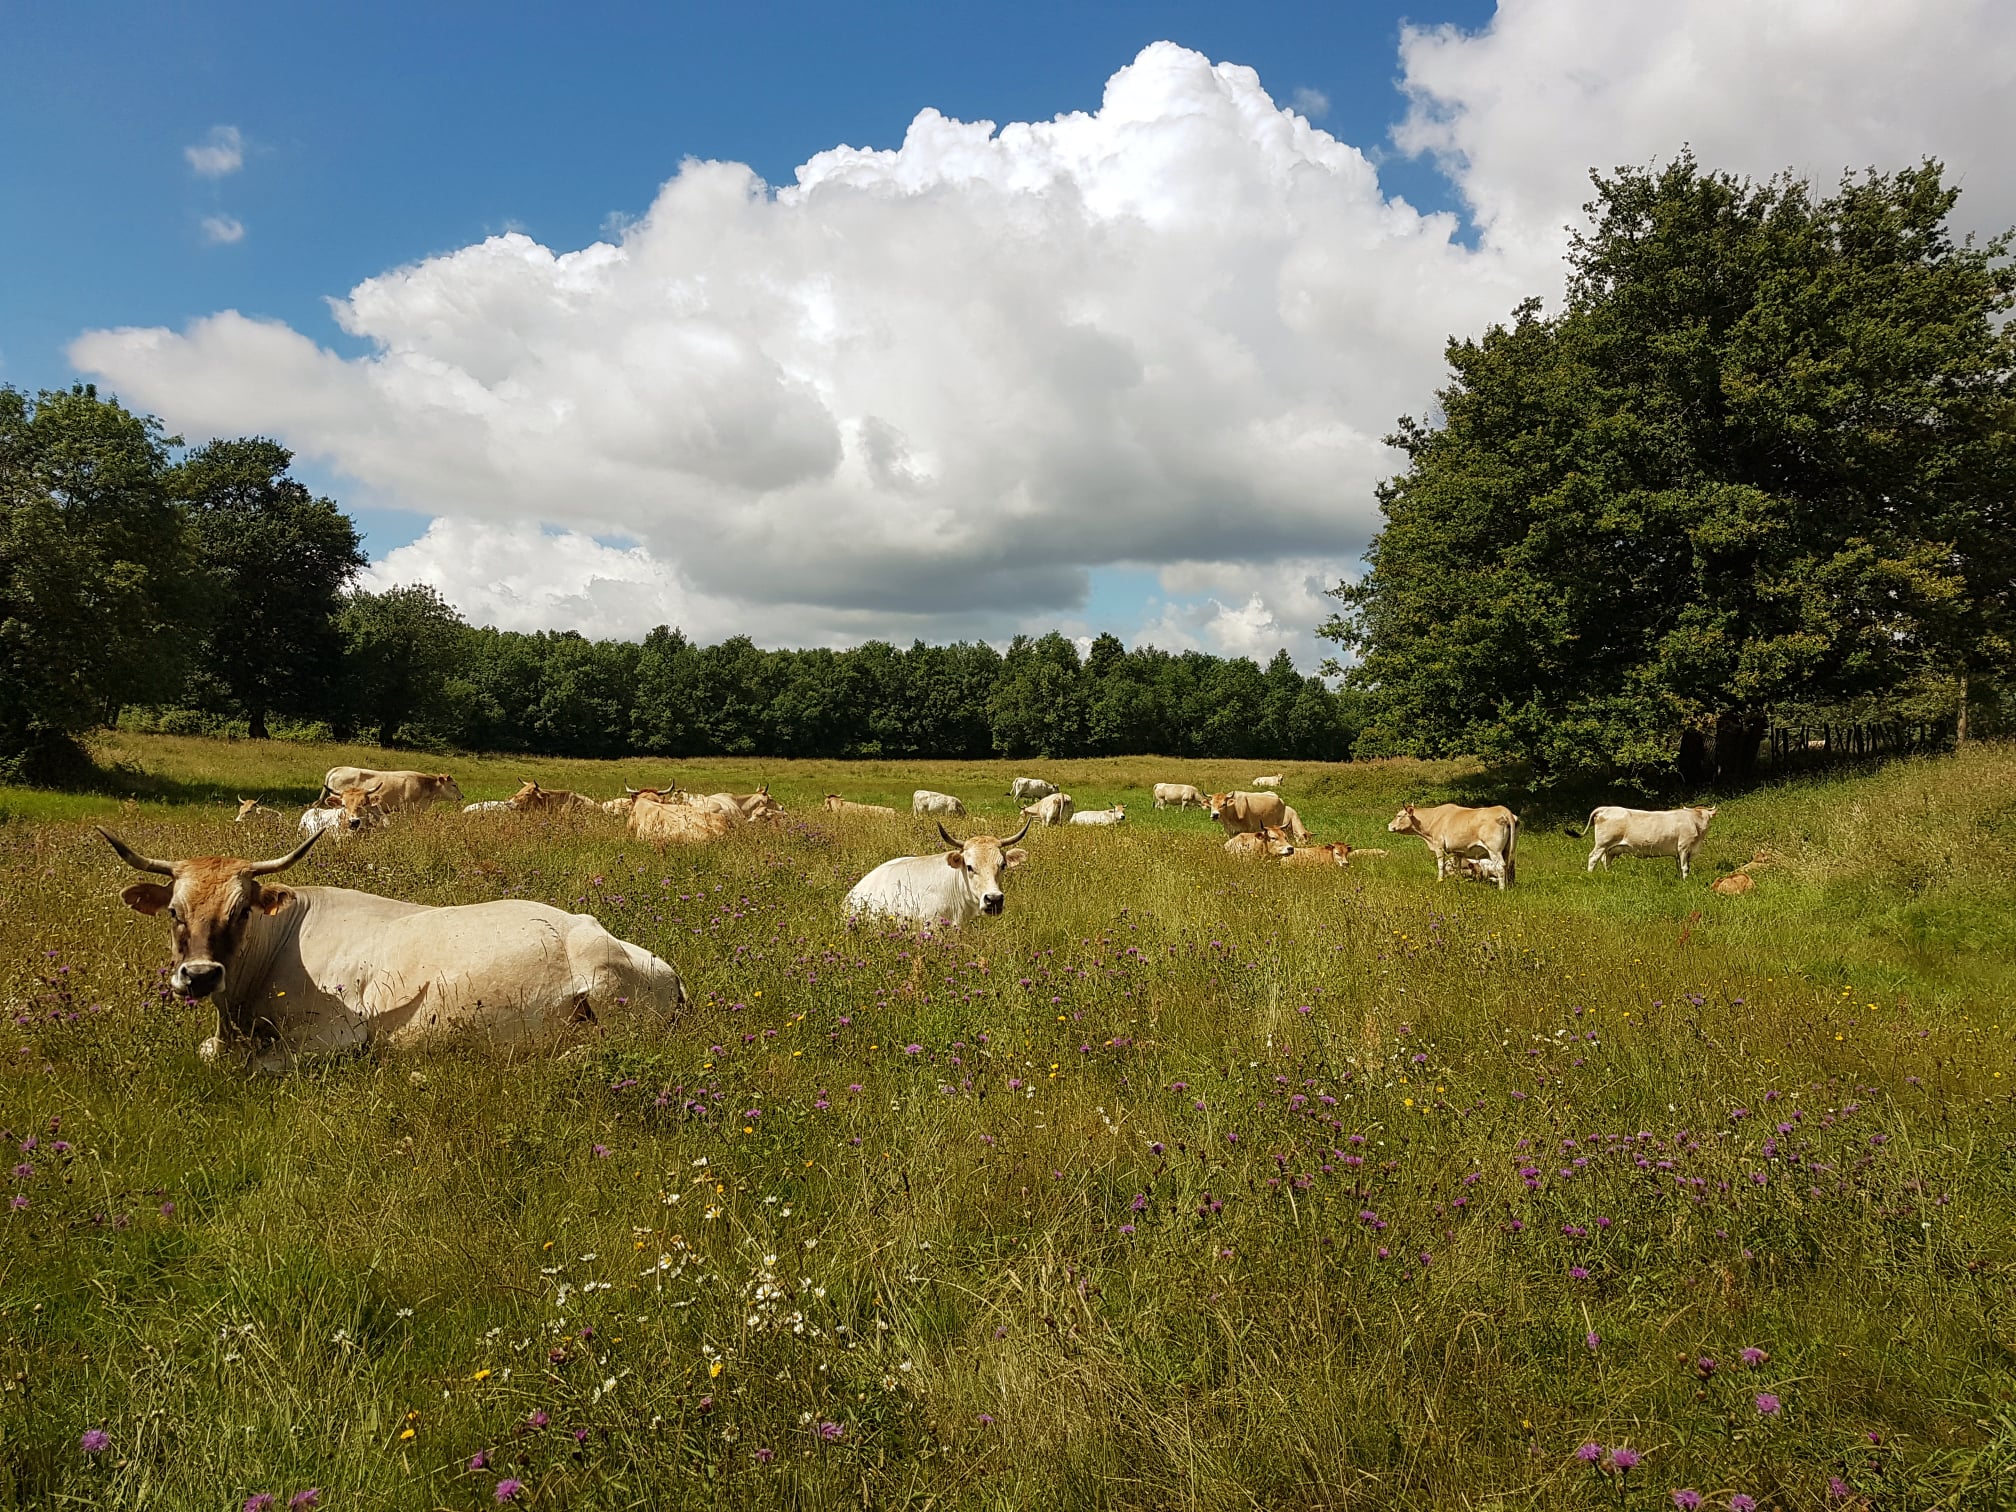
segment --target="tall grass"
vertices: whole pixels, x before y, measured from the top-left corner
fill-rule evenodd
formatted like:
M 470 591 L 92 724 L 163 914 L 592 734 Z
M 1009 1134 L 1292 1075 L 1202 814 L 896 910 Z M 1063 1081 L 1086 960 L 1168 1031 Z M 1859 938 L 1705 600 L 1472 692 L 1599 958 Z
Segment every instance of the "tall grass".
M 219 1508 L 318 1487 L 323 1507 L 489 1507 L 507 1477 L 529 1506 L 1665 1507 L 1674 1488 L 1777 1507 L 2007 1507 L 2016 1472 L 2010 919 L 2016 752 L 1990 747 L 1726 803 L 1692 883 L 1661 862 L 1584 875 L 1582 844 L 1531 823 L 1511 891 L 1437 882 L 1417 841 L 1337 873 L 1234 864 L 1202 815 L 1153 812 L 1152 781 L 1244 782 L 1252 770 L 1124 760 L 1045 768 L 1087 806 L 1128 803 L 1121 829 L 1035 831 L 1003 919 L 918 937 L 843 924 L 838 899 L 868 865 L 936 841 L 915 822 L 834 821 L 816 809 L 824 791 L 904 806 L 914 785 L 960 793 L 975 813 L 954 832 L 1012 824 L 1005 765 L 451 763 L 470 799 L 506 793 L 521 772 L 602 795 L 646 777 L 743 790 L 764 777 L 794 813 L 784 828 L 660 858 L 607 821 L 432 814 L 310 858 L 298 879 L 444 903 L 527 895 L 588 912 L 679 965 L 696 1001 L 676 1033 L 515 1062 L 470 1051 L 327 1061 L 284 1080 L 240 1081 L 195 1060 L 205 1013 L 165 992 L 166 939 L 113 897 L 128 878 L 82 821 L 116 814 L 135 845 L 161 853 L 279 852 L 292 829 L 230 825 L 226 796 L 310 797 L 323 768 L 360 750 L 122 736 L 104 755 L 132 769 L 99 800 L 0 795 L 0 1111 L 20 1162 L 0 1238 L 0 1491 L 11 1503 Z M 1384 763 L 1290 771 L 1286 794 L 1320 836 L 1379 846 L 1397 802 L 1474 788 L 1474 768 Z M 1763 849 L 1775 856 L 1748 897 L 1716 898 L 1702 884 Z

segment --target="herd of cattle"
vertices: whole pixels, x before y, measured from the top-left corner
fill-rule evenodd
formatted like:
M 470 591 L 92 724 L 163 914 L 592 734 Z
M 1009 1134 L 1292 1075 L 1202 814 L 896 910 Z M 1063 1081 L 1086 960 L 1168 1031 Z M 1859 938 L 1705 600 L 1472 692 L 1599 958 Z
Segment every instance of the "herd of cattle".
M 393 814 L 450 802 L 468 813 L 605 813 L 625 816 L 632 836 L 655 846 L 706 843 L 786 815 L 766 785 L 751 794 L 691 794 L 676 788 L 630 788 L 606 802 L 526 781 L 509 800 L 468 804 L 449 775 L 339 767 L 326 773 L 322 794 L 298 821 L 304 839 L 273 861 L 210 856 L 163 861 L 138 854 L 110 832 L 100 832 L 128 865 L 170 881 L 131 884 L 120 896 L 135 911 L 170 918 L 175 957 L 169 984 L 186 997 L 214 1001 L 218 1030 L 199 1048 L 206 1059 L 228 1054 L 249 1069 L 282 1071 L 298 1056 L 381 1043 L 400 1046 L 473 1031 L 506 1046 L 542 1041 L 570 1026 L 603 1025 L 632 1015 L 670 1020 L 686 998 L 674 966 L 609 932 L 593 917 L 522 899 L 435 908 L 342 888 L 279 886 L 262 880 L 296 865 L 326 832 L 341 838 L 388 825 Z M 870 870 L 845 896 L 846 915 L 956 925 L 1004 912 L 1004 874 L 1028 859 L 1020 843 L 1037 824 L 1110 826 L 1125 821 L 1125 806 L 1078 813 L 1069 794 L 1038 778 L 1019 778 L 1009 790 L 1025 821 L 1011 837 L 950 835 L 941 820 L 967 812 L 958 797 L 919 788 L 913 795 L 912 815 L 933 818 L 946 850 L 891 859 Z M 1224 832 L 1227 853 L 1276 865 L 1346 867 L 1354 857 L 1387 855 L 1338 843 L 1315 845 L 1273 776 L 1255 779 L 1249 790 L 1208 794 L 1186 784 L 1155 784 L 1155 807 L 1202 807 Z M 1405 804 L 1388 826 L 1391 834 L 1421 838 L 1434 858 L 1439 879 L 1460 875 L 1504 889 L 1515 881 L 1519 818 L 1506 807 Z M 1593 835 L 1587 871 L 1617 856 L 1676 857 L 1683 879 L 1716 811 L 1700 807 L 1650 811 L 1604 806 L 1575 835 Z M 834 814 L 896 820 L 897 809 L 826 795 L 823 808 Z M 255 799 L 240 799 L 237 821 L 279 816 Z

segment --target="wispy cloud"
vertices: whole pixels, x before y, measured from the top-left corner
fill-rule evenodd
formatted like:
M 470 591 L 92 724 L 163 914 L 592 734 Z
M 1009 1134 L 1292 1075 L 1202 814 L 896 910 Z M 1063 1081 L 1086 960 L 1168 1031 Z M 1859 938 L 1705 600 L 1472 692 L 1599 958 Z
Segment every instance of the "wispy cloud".
M 243 223 L 234 216 L 226 215 L 204 216 L 201 226 L 206 241 L 212 245 L 229 245 L 242 241 L 246 233 Z
M 220 178 L 239 171 L 244 166 L 243 136 L 236 126 L 220 125 L 213 128 L 204 142 L 185 147 L 184 154 L 191 167 L 198 175 L 209 178 Z M 225 239 L 236 240 L 235 236 Z
M 1291 106 L 1295 111 L 1311 121 L 1318 120 L 1328 115 L 1331 108 L 1331 101 L 1325 92 L 1311 87 L 1303 86 L 1294 89 L 1290 97 Z

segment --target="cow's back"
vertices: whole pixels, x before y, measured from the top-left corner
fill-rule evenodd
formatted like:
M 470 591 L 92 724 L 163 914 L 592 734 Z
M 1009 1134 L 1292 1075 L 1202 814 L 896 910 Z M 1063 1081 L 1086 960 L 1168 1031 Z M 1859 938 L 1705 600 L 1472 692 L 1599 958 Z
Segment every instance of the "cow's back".
M 864 876 L 847 894 L 843 908 L 849 917 L 864 915 L 898 918 L 924 922 L 945 918 L 956 924 L 963 923 L 976 912 L 965 884 L 963 873 L 949 866 L 941 853 L 915 857 L 901 857 L 882 863 Z
M 1228 833 L 1255 831 L 1268 826 L 1285 827 L 1286 804 L 1279 794 L 1261 792 L 1241 791 L 1232 793 L 1219 815 L 1219 821 Z

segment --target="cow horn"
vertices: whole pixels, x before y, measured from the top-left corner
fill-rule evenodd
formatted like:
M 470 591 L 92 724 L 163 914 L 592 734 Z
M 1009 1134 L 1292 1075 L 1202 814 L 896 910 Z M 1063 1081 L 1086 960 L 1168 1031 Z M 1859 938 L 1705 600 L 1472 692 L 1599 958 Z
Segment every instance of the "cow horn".
M 956 849 L 963 850 L 964 843 L 949 834 L 941 822 L 937 824 L 938 831 L 946 843 Z
M 1021 830 L 1011 837 L 1000 842 L 1004 847 L 1012 846 L 1021 840 L 1027 833 L 1033 821 L 1027 819 Z
M 174 863 L 143 856 L 135 852 L 115 835 L 99 826 L 98 831 L 124 861 L 135 869 L 147 872 L 172 876 L 174 872 Z
M 293 866 L 305 856 L 321 836 L 319 831 L 311 835 L 292 851 L 283 857 L 273 860 L 253 862 L 248 869 L 250 875 L 258 876 L 281 872 Z
M 625 795 L 635 798 L 643 789 L 633 788 L 625 783 L 624 788 Z

